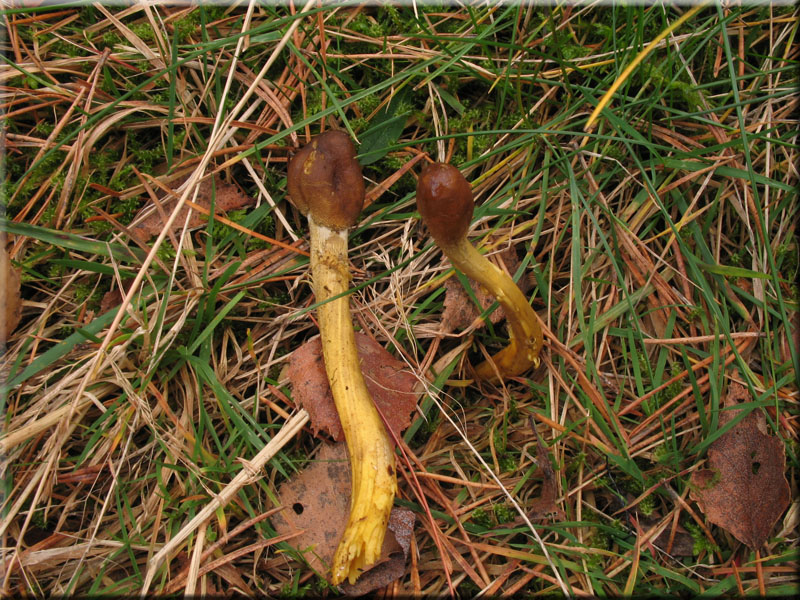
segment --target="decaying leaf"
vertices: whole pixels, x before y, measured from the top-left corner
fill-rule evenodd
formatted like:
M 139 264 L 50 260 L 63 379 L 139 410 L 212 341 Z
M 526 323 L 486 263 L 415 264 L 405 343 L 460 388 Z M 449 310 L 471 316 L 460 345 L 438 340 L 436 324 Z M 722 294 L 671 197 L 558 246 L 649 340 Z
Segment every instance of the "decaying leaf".
M 303 530 L 302 534 L 292 539 L 291 544 L 302 552 L 311 567 L 322 574 L 329 575 L 329 567 L 348 519 L 350 499 L 350 472 L 345 443 L 323 445 L 314 461 L 304 471 L 281 486 L 278 495 L 279 503 L 285 508 L 272 518 L 278 536 Z M 414 522 L 414 514 L 409 510 L 395 507 L 391 514 L 379 561 L 362 574 L 354 585 L 343 583 L 340 588 L 346 595 L 361 595 L 385 586 L 404 574 Z
M 356 333 L 356 344 L 366 384 L 378 410 L 385 418 L 395 436 L 399 436 L 410 424 L 420 393 L 415 391 L 417 379 L 404 363 L 396 359 L 377 342 L 365 334 Z M 344 441 L 344 435 L 331 393 L 322 355 L 321 342 L 318 337 L 301 346 L 292 353 L 287 373 L 292 386 L 294 399 L 309 413 L 311 426 L 315 434 L 325 430 L 335 441 Z
M 785 474 L 785 447 L 779 439 L 766 433 L 766 424 L 763 414 L 757 409 L 751 412 L 735 426 L 710 445 L 708 451 L 708 468 L 694 472 L 691 481 L 691 494 L 710 521 L 723 528 L 754 550 L 759 549 L 767 539 L 772 528 L 790 502 L 790 489 Z M 737 383 L 731 383 L 725 401 L 725 407 L 731 407 L 750 399 L 746 389 Z M 742 410 L 725 410 L 720 413 L 720 426 L 734 419 Z
M 470 286 L 481 307 L 480 311 L 457 278 L 451 277 L 445 281 L 445 291 L 444 309 L 442 315 L 442 327 L 445 333 L 468 327 L 487 309 L 494 303 L 495 297 L 474 281 L 470 279 Z M 497 254 L 510 273 L 514 273 L 519 265 L 519 261 L 513 248 Z M 502 307 L 498 307 L 489 315 L 489 319 L 494 325 L 506 317 Z M 483 322 L 479 322 L 478 327 L 483 327 Z
M 0 250 L 0 344 L 4 344 L 10 335 L 19 323 L 21 316 L 21 309 L 22 303 L 20 293 L 21 283 L 19 271 L 13 267 L 6 250 L 3 246 Z
M 210 211 L 212 196 L 215 198 L 214 207 L 215 214 L 224 213 L 254 204 L 254 199 L 244 194 L 234 185 L 224 183 L 218 175 L 200 182 L 195 203 Z M 166 198 L 164 193 L 157 192 L 163 213 L 150 201 L 139 212 L 134 219 L 131 233 L 142 240 L 146 241 L 159 234 L 164 227 L 165 222 L 178 202 L 174 194 Z M 193 210 L 188 223 L 188 229 L 202 227 L 207 221 L 207 217 Z M 190 209 L 184 205 L 173 224 L 173 230 L 176 234 L 183 228 L 187 213 Z M 188 175 L 169 184 L 173 192 L 188 179 Z
M 107 312 L 122 302 L 124 296 L 122 291 L 118 288 L 114 288 L 104 294 L 101 300 L 99 309 L 101 314 Z
M 557 506 L 556 501 L 558 494 L 555 473 L 552 467 L 547 449 L 536 428 L 533 419 L 529 417 L 530 421 L 530 425 L 535 435 L 537 442 L 537 462 L 543 477 L 542 486 L 540 497 L 534 500 L 529 509 L 529 518 L 535 520 L 554 515 L 558 518 L 564 518 L 563 512 Z
M 134 280 L 132 279 L 124 279 L 122 282 L 122 288 L 114 287 L 103 295 L 100 304 L 100 313 L 102 314 L 119 305 L 122 301 L 125 294 L 129 291 L 130 287 Z

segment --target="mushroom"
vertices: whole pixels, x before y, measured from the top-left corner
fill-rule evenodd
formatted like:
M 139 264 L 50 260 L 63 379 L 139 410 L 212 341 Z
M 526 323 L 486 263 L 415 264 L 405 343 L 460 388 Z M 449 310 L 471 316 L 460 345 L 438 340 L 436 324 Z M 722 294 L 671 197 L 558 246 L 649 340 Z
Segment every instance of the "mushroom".
M 379 558 L 397 486 L 393 445 L 365 385 L 357 353 L 347 294 L 350 277 L 347 255 L 347 229 L 354 225 L 363 206 L 365 189 L 360 167 L 355 158 L 355 149 L 348 135 L 342 131 L 330 130 L 317 136 L 291 159 L 288 166 L 287 190 L 295 204 L 308 218 L 310 237 L 310 260 L 313 290 L 318 303 L 317 312 L 325 366 L 331 390 L 344 433 L 351 463 L 352 483 L 349 519 L 332 562 L 331 581 L 337 585 L 347 578 L 353 584 L 362 569 L 376 562 Z
M 504 309 L 510 329 L 509 345 L 478 366 L 475 371 L 478 379 L 493 380 L 498 377 L 519 375 L 539 363 L 538 356 L 543 342 L 541 329 L 534 311 L 521 291 L 506 272 L 500 269 L 479 253 L 466 237 L 473 214 L 474 203 L 470 185 L 458 169 L 448 164 L 434 163 L 425 168 L 419 177 L 417 189 L 417 204 L 419 211 L 433 238 L 455 267 L 472 279 L 481 284 L 494 295 Z

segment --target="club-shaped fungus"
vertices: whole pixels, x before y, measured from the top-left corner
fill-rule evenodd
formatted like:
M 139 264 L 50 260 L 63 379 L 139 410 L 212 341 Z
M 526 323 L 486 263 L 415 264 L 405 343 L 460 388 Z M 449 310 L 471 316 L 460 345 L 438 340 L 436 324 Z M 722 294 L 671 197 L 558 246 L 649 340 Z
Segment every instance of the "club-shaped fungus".
M 420 175 L 417 188 L 417 205 L 422 218 L 435 241 L 456 268 L 482 285 L 495 296 L 505 312 L 510 331 L 508 345 L 476 368 L 476 376 L 481 379 L 492 380 L 498 377 L 519 375 L 538 364 L 538 356 L 543 343 L 541 330 L 536 315 L 524 295 L 507 273 L 498 268 L 479 252 L 466 238 L 472 217 L 474 205 L 471 187 L 458 169 L 448 164 L 435 163 L 426 167 Z
M 291 159 L 288 166 L 288 191 L 294 203 L 308 218 L 310 237 L 310 262 L 314 294 L 318 303 L 317 314 L 326 371 L 347 444 L 352 471 L 352 487 L 349 519 L 333 560 L 330 578 L 335 585 L 347 578 L 352 584 L 364 568 L 376 562 L 379 558 L 397 486 L 393 445 L 368 391 L 359 364 L 347 293 L 350 278 L 347 250 L 348 242 L 347 229 L 355 224 L 363 206 L 365 190 L 360 167 L 355 158 L 355 149 L 348 135 L 341 131 L 331 130 L 317 136 Z

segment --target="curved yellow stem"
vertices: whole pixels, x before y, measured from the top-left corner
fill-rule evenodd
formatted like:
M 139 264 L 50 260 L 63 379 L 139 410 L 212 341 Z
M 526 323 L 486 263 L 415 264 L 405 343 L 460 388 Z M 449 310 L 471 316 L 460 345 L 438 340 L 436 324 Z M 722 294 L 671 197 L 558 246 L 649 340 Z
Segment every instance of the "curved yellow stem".
M 326 301 L 347 291 L 350 279 L 347 256 L 347 230 L 332 230 L 317 224 L 309 216 L 311 252 L 310 259 L 314 292 L 318 302 L 324 302 L 317 309 L 324 361 L 332 393 L 344 432 L 350 458 L 352 478 L 351 507 L 349 519 L 333 560 L 331 582 L 338 585 L 346 578 L 353 584 L 363 568 L 378 560 L 397 487 L 393 446 L 367 389 L 361 370 L 347 297 Z
M 476 374 L 479 379 L 494 380 L 498 377 L 518 375 L 539 364 L 538 356 L 543 344 L 543 338 L 536 314 L 521 291 L 509 276 L 492 263 L 464 238 L 442 248 L 455 267 L 472 279 L 483 285 L 488 291 L 494 295 L 505 311 L 510 330 L 508 346 L 497 353 L 489 360 L 482 362 L 476 369 Z

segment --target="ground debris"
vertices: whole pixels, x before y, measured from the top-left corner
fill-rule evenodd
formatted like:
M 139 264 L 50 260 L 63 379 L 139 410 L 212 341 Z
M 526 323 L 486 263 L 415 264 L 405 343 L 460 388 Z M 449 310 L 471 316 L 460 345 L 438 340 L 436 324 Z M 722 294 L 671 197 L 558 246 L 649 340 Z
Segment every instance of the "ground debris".
M 242 192 L 237 186 L 225 183 L 217 174 L 212 178 L 206 178 L 200 182 L 197 196 L 192 202 L 210 211 L 213 197 L 215 214 L 224 213 L 253 205 L 255 200 Z M 153 206 L 153 202 L 148 202 L 137 214 L 130 229 L 131 233 L 145 242 L 160 233 L 164 227 L 165 223 L 178 201 L 177 195 L 167 195 L 159 191 L 157 194 L 161 208 Z M 193 210 L 189 219 L 188 228 L 193 229 L 203 226 L 209 218 L 197 211 Z M 183 206 L 171 229 L 175 233 L 179 233 L 183 227 L 189 210 L 189 206 Z M 190 176 L 187 175 L 178 179 L 170 184 L 174 193 Z M 188 200 L 193 200 L 191 194 Z
M 790 489 L 785 474 L 785 447 L 779 439 L 766 433 L 766 421 L 760 410 L 756 408 L 731 429 L 710 445 L 708 451 L 708 468 L 694 472 L 691 479 L 691 495 L 711 522 L 727 530 L 739 540 L 757 551 L 767 539 L 772 528 L 790 502 Z M 750 399 L 746 389 L 738 383 L 731 383 L 725 401 L 725 407 L 730 408 Z M 720 412 L 720 426 L 724 426 L 743 411 L 739 409 Z
M 537 520 L 550 516 L 563 520 L 565 517 L 564 513 L 558 508 L 556 501 L 558 494 L 556 476 L 551 464 L 549 454 L 545 445 L 535 426 L 533 419 L 529 417 L 529 422 L 537 441 L 537 463 L 543 478 L 540 497 L 534 500 L 528 510 L 530 519 Z
M 20 272 L 12 266 L 5 248 L 0 248 L 0 304 L 2 304 L 0 311 L 0 345 L 5 344 L 8 337 L 18 325 L 21 318 L 21 308 L 22 304 L 20 292 L 21 286 Z

